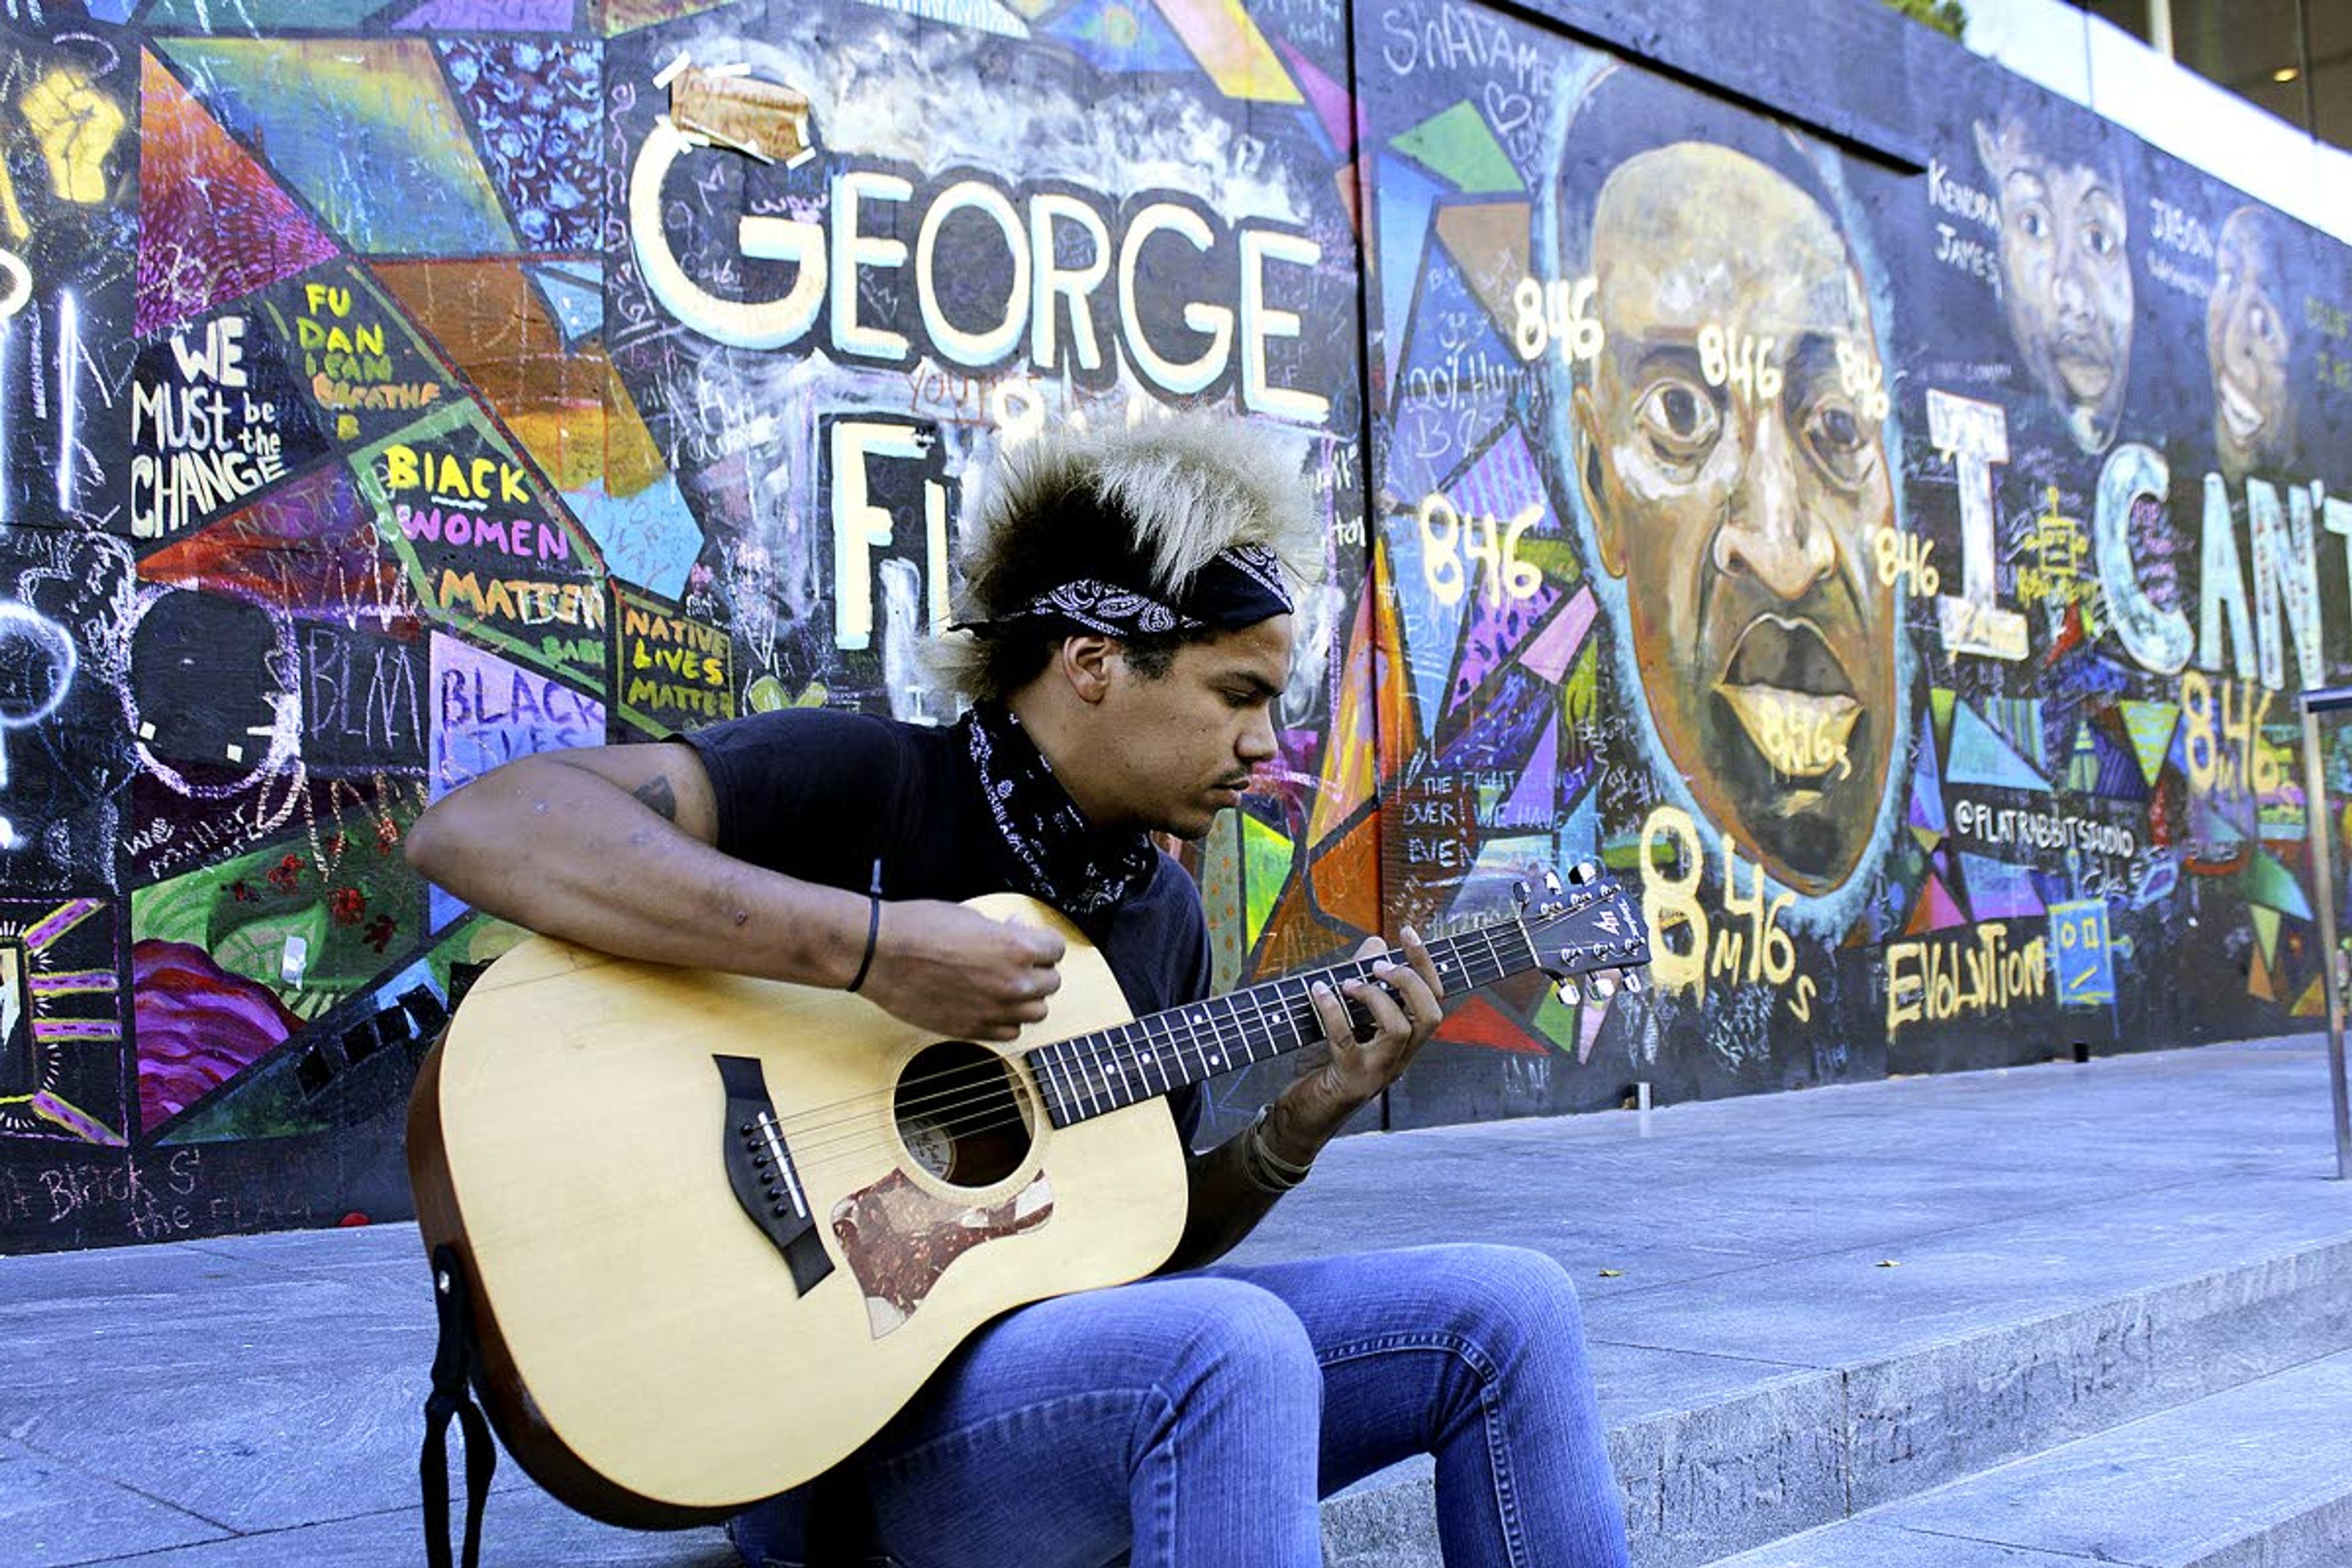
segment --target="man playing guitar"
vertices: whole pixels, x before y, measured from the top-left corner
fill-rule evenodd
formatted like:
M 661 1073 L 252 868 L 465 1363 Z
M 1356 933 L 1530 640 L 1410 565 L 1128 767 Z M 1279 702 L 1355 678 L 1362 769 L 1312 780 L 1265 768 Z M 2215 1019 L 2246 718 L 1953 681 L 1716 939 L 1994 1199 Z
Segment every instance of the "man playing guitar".
M 967 542 L 961 622 L 936 651 L 971 710 L 946 730 L 816 709 L 753 715 L 660 743 L 550 752 L 510 763 L 441 800 L 415 825 L 407 851 L 425 875 L 487 912 L 617 955 L 848 989 L 940 1038 L 1005 1042 L 1050 1015 L 1064 941 L 1046 930 L 984 918 L 960 900 L 1013 889 L 1055 906 L 1100 949 L 1137 1016 L 1204 998 L 1211 973 L 1198 889 L 1147 835 L 1200 838 L 1276 750 L 1272 711 L 1293 667 L 1291 583 L 1319 568 L 1321 542 L 1289 468 L 1242 424 L 1191 415 L 1117 433 L 1042 436 L 1005 459 Z M 1441 1538 L 1448 1564 L 1622 1568 L 1627 1560 L 1621 1500 L 1603 1440 L 1573 1287 L 1550 1258 L 1517 1247 L 1448 1246 L 1258 1265 L 1218 1265 L 1352 1114 L 1395 1080 L 1439 1022 L 1444 987 L 1423 941 L 1408 927 L 1404 963 L 1313 995 L 1328 1044 L 1247 1130 L 1186 1161 L 1189 1215 L 1178 1249 L 1154 1278 L 1022 1306 L 973 1334 L 882 1431 L 821 1483 L 738 1518 L 730 1532 L 751 1564 L 834 1563 L 845 1542 L 903 1568 L 1309 1568 L 1322 1562 L 1318 1500 L 1413 1453 L 1434 1453 Z M 1188 1147 L 1200 1110 L 1190 1089 L 1171 1102 Z

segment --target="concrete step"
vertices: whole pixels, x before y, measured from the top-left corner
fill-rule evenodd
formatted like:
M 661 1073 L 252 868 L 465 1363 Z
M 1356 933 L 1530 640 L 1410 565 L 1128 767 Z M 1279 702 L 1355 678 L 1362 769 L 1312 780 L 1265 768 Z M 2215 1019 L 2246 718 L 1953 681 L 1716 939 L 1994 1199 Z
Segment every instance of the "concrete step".
M 2335 1183 L 2324 1050 L 2304 1040 L 1871 1084 L 1608 1115 L 1494 1123 L 1341 1140 L 1243 1249 L 1258 1259 L 1446 1240 L 1516 1242 L 1555 1256 L 1578 1283 L 1600 1391 L 1643 1568 L 1694 1566 L 1846 1518 L 2352 1348 L 2352 1184 Z M 418 1559 L 415 1456 L 433 1318 L 415 1227 L 377 1226 L 0 1260 L 0 1568 L 137 1562 L 139 1568 L 363 1568 Z M 572 1516 L 503 1465 L 485 1560 L 510 1568 L 727 1568 L 733 1557 L 714 1531 L 637 1536 Z M 1328 1508 L 1330 1560 L 1357 1568 L 1436 1563 L 1427 1466 L 1383 1474 Z M 1935 1529 L 1885 1526 L 1871 1526 L 1911 1547 Z
M 1587 1286 L 1589 1333 L 1638 1568 L 1690 1568 L 2256 1381 L 2352 1346 L 2352 1192 L 2317 1178 L 2242 1177 L 2221 1184 L 2197 1183 L 1874 1247 L 1754 1267 L 1611 1299 Z M 1431 1466 L 1423 1461 L 1378 1475 L 1327 1505 L 1327 1561 L 1342 1568 L 1394 1568 L 1437 1563 Z
M 2352 1560 L 2352 1353 L 2339 1353 L 2150 1415 L 1719 1563 L 1718 1568 L 2076 1568 L 2085 1560 L 2140 1568 L 2341 1568 Z

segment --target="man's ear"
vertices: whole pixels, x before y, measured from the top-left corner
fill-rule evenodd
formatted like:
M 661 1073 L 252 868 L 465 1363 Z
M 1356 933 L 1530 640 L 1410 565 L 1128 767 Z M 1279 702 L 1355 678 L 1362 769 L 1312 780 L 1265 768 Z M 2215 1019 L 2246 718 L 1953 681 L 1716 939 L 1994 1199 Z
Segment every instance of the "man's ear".
M 1119 643 L 1101 634 L 1088 633 L 1066 637 L 1059 647 L 1054 664 L 1079 700 L 1090 704 L 1101 701 L 1110 689 L 1112 663 L 1121 657 Z
M 1622 528 L 1607 504 L 1601 473 L 1598 417 L 1589 384 L 1580 384 L 1573 393 L 1574 436 L 1573 440 L 1576 479 L 1586 514 L 1591 522 L 1600 562 L 1612 576 L 1622 578 L 1626 571 Z

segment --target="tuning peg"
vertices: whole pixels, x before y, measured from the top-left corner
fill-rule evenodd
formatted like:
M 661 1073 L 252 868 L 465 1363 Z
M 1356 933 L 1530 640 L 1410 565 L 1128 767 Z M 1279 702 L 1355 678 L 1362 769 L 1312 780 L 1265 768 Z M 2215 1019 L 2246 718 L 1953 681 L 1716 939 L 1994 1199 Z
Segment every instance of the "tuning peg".
M 1573 1006 L 1580 1004 L 1581 996 L 1579 986 L 1573 978 L 1564 978 L 1558 983 L 1556 989 L 1560 1001 L 1565 1005 Z
M 1530 902 L 1531 893 L 1528 883 L 1523 879 L 1513 882 L 1511 891 L 1514 903 L 1517 912 L 1524 915 Z
M 1568 872 L 1568 881 L 1574 886 L 1586 886 L 1600 880 L 1601 871 L 1597 863 L 1588 859 L 1578 863 Z
M 1628 994 L 1638 994 L 1645 989 L 1643 970 L 1647 966 L 1640 966 L 1621 971 L 1622 987 Z
M 1617 987 L 1616 977 L 1612 972 L 1604 970 L 1593 973 L 1589 978 L 1589 984 L 1591 994 L 1596 1001 L 1607 1001 L 1613 995 Z
M 1543 874 L 1544 886 L 1548 893 L 1557 896 L 1564 890 L 1558 871 L 1548 868 Z

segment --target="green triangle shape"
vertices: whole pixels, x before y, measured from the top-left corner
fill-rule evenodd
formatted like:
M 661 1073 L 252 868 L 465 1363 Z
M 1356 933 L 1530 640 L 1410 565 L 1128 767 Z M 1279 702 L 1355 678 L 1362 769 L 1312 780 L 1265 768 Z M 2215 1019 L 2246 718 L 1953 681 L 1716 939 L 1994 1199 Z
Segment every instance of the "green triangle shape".
M 1948 756 L 1953 714 L 1956 702 L 1956 691 L 1952 689 L 1930 688 L 1930 707 L 1939 753 Z
M 1296 858 L 1293 840 L 1247 813 L 1242 813 L 1242 854 L 1245 914 L 1246 946 L 1255 950 L 1287 879 Z
M 1391 144 L 1467 194 L 1524 192 L 1525 183 L 1475 108 L 1466 99 L 1393 139 Z
M 2311 907 L 2296 878 L 2277 857 L 2264 850 L 2256 851 L 2243 876 L 2242 891 L 2247 902 L 2306 921 L 2313 919 Z
M 1574 1056 L 1579 1047 L 1578 1011 L 1561 1001 L 1557 988 L 1548 984 L 1542 992 L 1542 1002 L 1531 1022 L 1534 1029 L 1565 1052 Z
M 2274 963 L 2281 916 L 2277 910 L 2253 904 L 2250 909 L 2261 952 L 2265 961 Z
M 2153 787 L 2168 756 L 2180 710 L 2177 703 L 2124 700 L 2117 704 L 2146 782 Z
M 1583 567 L 1574 542 L 1562 539 L 1546 539 L 1530 535 L 1521 539 L 1517 550 L 1517 558 L 1534 563 L 1558 586 L 1563 589 L 1575 585 L 1583 576 Z

